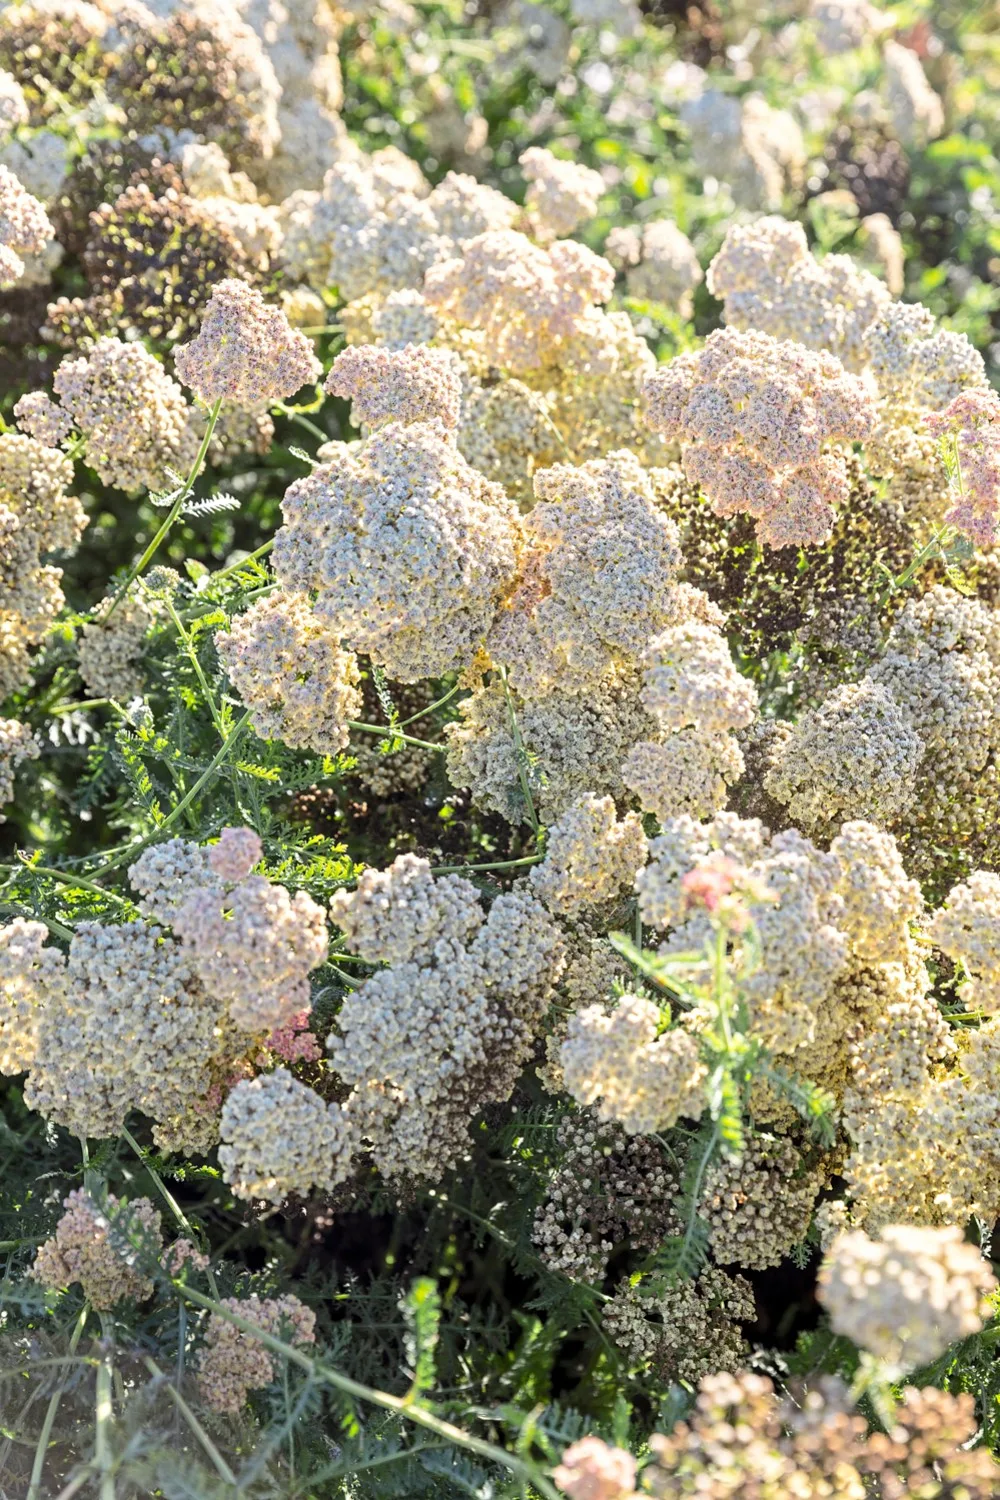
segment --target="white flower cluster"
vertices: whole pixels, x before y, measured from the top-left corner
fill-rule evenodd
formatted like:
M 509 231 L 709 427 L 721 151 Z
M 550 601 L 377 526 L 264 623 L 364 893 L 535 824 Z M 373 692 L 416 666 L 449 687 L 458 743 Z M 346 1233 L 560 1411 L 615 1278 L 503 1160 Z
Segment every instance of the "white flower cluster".
M 638 995 L 625 995 L 609 1015 L 601 1004 L 584 1007 L 570 1018 L 567 1036 L 559 1052 L 567 1091 L 582 1105 L 597 1104 L 599 1119 L 619 1121 L 629 1134 L 650 1134 L 672 1127 L 680 1117 L 699 1118 L 705 1107 L 704 1084 L 708 1072 L 701 1060 L 697 1036 L 679 1026 L 661 1031 L 660 1009 L 651 1001 Z
M 951 1344 L 980 1330 L 987 1308 L 985 1297 L 997 1289 L 989 1264 L 975 1246 L 965 1243 L 959 1227 L 931 1228 L 889 1224 L 875 1240 L 859 1230 L 840 1234 L 830 1247 L 820 1273 L 819 1296 L 826 1307 L 834 1330 L 848 1337 L 900 1373 L 932 1362 Z
M 723 300 L 725 321 L 735 330 L 764 332 L 780 340 L 791 339 L 809 348 L 835 355 L 849 371 L 860 372 L 868 358 L 864 335 L 890 302 L 888 290 L 878 278 L 859 268 L 849 255 L 830 255 L 818 262 L 810 252 L 802 224 L 771 215 L 747 225 L 731 225 L 721 248 L 707 270 L 708 290 Z
M 542 817 L 551 822 L 583 794 L 624 799 L 632 788 L 647 809 L 710 813 L 724 801 L 726 783 L 739 777 L 743 762 L 727 730 L 747 722 L 755 706 L 754 690 L 737 676 L 718 628 L 723 617 L 697 589 L 675 583 L 680 556 L 676 527 L 657 507 L 651 480 L 631 452 L 621 451 L 574 468 L 560 463 L 535 475 L 536 504 L 523 521 L 526 544 L 518 578 L 486 641 L 490 661 L 506 671 L 509 687 L 494 675 L 460 705 L 460 719 L 449 728 L 448 772 L 453 784 L 470 787 L 477 801 L 515 821 L 523 817 L 523 754 L 538 768 L 537 789 Z M 647 703 L 647 685 L 672 640 L 700 640 L 701 651 L 688 652 L 681 670 L 689 670 L 687 709 L 656 713 L 656 700 Z M 705 726 L 691 716 L 694 702 L 707 705 L 711 695 L 705 672 L 725 687 L 726 710 L 714 710 Z
M 285 523 L 276 536 L 273 562 L 280 583 L 292 593 L 316 592 L 315 613 L 349 649 L 368 653 L 395 678 L 408 683 L 468 664 L 489 628 L 502 590 L 514 576 L 518 543 L 517 512 L 502 491 L 465 462 L 450 433 L 438 423 L 390 421 L 358 447 L 339 446 L 335 457 L 289 488 L 281 505 Z M 409 368 L 406 352 L 385 354 L 395 379 Z
M 645 863 L 647 844 L 640 817 L 631 811 L 619 823 L 611 797 L 598 798 L 589 793 L 571 805 L 548 830 L 544 860 L 531 871 L 530 882 L 535 892 L 554 913 L 573 916 L 583 909 L 613 899 L 624 889 L 632 886 L 637 870 Z
M 369 295 L 420 287 L 425 272 L 432 266 L 461 252 L 467 242 L 488 231 L 510 227 L 518 211 L 516 205 L 495 190 L 464 174 L 451 172 L 432 190 L 415 163 L 391 146 L 370 156 L 348 154 L 329 168 L 319 191 L 294 191 L 282 205 L 284 240 L 283 253 L 290 274 L 321 291 L 335 286 L 346 303 Z
M 363 1145 L 386 1176 L 410 1173 L 435 1180 L 466 1150 L 468 1121 L 486 1102 L 507 1099 L 528 1056 L 565 961 L 560 934 L 541 906 L 529 894 L 513 892 L 497 897 L 487 915 L 477 903 L 474 888 L 461 879 L 434 880 L 425 861 L 402 855 L 386 872 L 369 872 L 354 893 L 337 893 L 332 912 L 361 958 L 390 963 L 345 997 L 328 1045 L 335 1069 L 348 1092 L 344 1101 L 327 1105 L 287 1074 L 236 1085 L 225 1106 L 222 1153 L 230 1183 L 245 1197 L 264 1196 L 275 1201 L 313 1185 L 330 1186 L 349 1174 L 353 1157 Z
M 251 721 L 255 732 L 263 739 L 277 739 L 294 748 L 308 749 L 329 756 L 349 744 L 348 720 L 357 719 L 361 710 L 360 671 L 355 654 L 342 649 L 335 633 L 316 615 L 306 596 L 278 590 L 254 602 L 250 609 L 230 622 L 229 630 L 216 632 L 215 643 L 221 661 L 243 703 L 253 710 Z

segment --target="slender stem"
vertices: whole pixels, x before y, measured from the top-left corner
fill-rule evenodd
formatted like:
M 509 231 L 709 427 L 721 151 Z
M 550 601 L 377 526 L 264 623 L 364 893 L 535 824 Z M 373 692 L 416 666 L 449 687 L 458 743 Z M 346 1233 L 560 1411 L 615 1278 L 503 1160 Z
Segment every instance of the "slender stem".
M 164 594 L 164 602 L 171 619 L 177 631 L 197 677 L 217 731 L 222 738 L 226 736 L 220 713 L 216 704 L 215 697 L 206 677 L 194 645 L 168 594 Z
M 467 863 L 438 867 L 432 867 L 430 874 L 438 875 L 467 871 L 493 871 L 517 868 L 534 865 L 544 860 L 544 855 L 538 854 L 513 860 L 490 863 Z
M 30 913 L 30 920 L 38 921 L 47 927 L 49 931 L 67 941 L 71 941 L 75 934 L 72 929 L 54 919 L 46 917 L 36 913 Z M 18 916 L 26 916 L 25 909 L 12 903 L 0 903 L 0 911 Z
M 115 893 L 104 889 L 91 880 L 49 867 L 30 863 L 28 859 L 22 859 L 19 864 L 0 863 L 0 870 L 25 871 L 44 876 L 70 888 L 86 890 L 97 894 L 105 898 L 111 898 L 125 905 L 129 905 L 125 898 L 119 896 Z
M 322 430 L 301 412 L 293 410 L 280 403 L 274 408 L 293 421 L 298 423 L 313 436 L 323 443 L 330 441 L 329 435 Z
M 352 721 L 347 721 L 347 727 L 353 730 L 373 734 L 383 739 L 397 739 L 406 744 L 434 752 L 444 752 L 447 747 L 441 744 L 436 744 L 399 733 L 397 729 L 390 726 L 380 726 Z
M 68 460 L 73 461 L 82 455 L 87 445 L 87 438 L 80 434 L 73 442 L 70 447 L 65 453 L 65 456 Z
M 441 698 L 407 718 L 399 721 L 398 728 L 404 728 L 410 724 L 415 722 L 447 704 L 462 689 L 460 684 L 456 684 Z
M 188 1218 L 149 1159 L 147 1154 L 136 1140 L 127 1127 L 123 1125 L 120 1133 L 130 1146 L 149 1175 L 180 1226 L 196 1246 L 199 1238 Z M 219 1292 L 211 1266 L 207 1270 L 207 1278 L 215 1296 L 219 1297 Z
M 106 623 L 128 592 L 136 578 L 142 573 L 177 520 L 197 478 L 206 455 L 218 417 L 222 402 L 221 396 L 212 406 L 199 450 L 188 476 L 180 490 L 165 519 L 142 555 L 115 596 L 101 623 Z
M 115 1500 L 115 1486 L 113 1474 L 113 1461 L 108 1438 L 108 1425 L 113 1414 L 110 1356 L 106 1354 L 97 1368 L 95 1399 L 95 1462 L 101 1475 L 99 1491 L 101 1500 Z
M 143 1363 L 156 1379 L 163 1382 L 168 1393 L 199 1443 L 213 1464 L 223 1481 L 234 1486 L 238 1484 L 237 1478 L 203 1427 L 178 1389 L 160 1369 L 151 1357 L 143 1356 Z
M 257 560 L 267 555 L 274 549 L 274 537 L 260 547 L 235 563 L 231 564 L 225 568 L 210 575 L 208 582 L 213 585 L 217 582 L 235 573 L 252 562 Z
M 535 808 L 534 802 L 525 767 L 526 752 L 518 723 L 508 682 L 506 668 L 500 667 L 500 674 L 510 719 L 519 781 L 528 819 L 536 835 L 540 830 L 540 825 Z
M 26 1496 L 26 1500 L 41 1500 L 41 1482 L 52 1431 L 66 1384 L 65 1379 L 50 1398 L 39 1437 Z M 75 1353 L 84 1329 L 90 1309 L 86 1303 L 79 1316 L 70 1339 L 69 1348 L 70 1357 Z
M 287 1344 L 226 1307 L 179 1283 L 174 1283 L 177 1295 L 216 1314 L 308 1373 L 318 1383 L 328 1385 L 346 1395 L 393 1412 L 404 1419 L 435 1433 L 455 1445 L 505 1468 L 523 1482 L 532 1484 L 548 1500 L 561 1500 L 559 1493 L 536 1464 L 463 1430 L 420 1405 L 409 1403 L 405 1399 L 355 1381 L 341 1372 L 312 1358 L 294 1346 Z
M 54 1500 L 71 1500 L 93 1477 L 93 1471 L 90 1464 L 82 1470 L 62 1488 Z
M 94 699 L 77 702 L 66 702 L 51 707 L 46 710 L 51 716 L 55 716 L 102 707 L 117 707 L 110 699 Z

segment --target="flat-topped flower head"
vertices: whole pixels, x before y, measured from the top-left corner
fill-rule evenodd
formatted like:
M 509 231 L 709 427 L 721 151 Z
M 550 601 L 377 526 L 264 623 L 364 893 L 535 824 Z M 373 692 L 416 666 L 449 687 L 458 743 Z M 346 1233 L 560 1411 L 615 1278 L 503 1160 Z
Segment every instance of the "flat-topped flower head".
M 260 292 L 245 282 L 232 278 L 220 282 L 214 289 L 197 337 L 174 351 L 178 377 L 208 405 L 225 398 L 248 410 L 287 398 L 320 376 L 321 367 L 303 333 L 292 328 L 281 308 L 267 304 Z

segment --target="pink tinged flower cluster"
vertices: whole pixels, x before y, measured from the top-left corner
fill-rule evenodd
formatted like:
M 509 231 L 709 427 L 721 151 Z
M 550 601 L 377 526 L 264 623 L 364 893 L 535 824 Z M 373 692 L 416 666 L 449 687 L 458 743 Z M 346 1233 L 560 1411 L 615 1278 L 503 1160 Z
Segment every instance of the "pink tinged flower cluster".
M 516 376 L 557 363 L 571 340 L 592 331 L 602 320 L 597 304 L 608 302 L 614 290 L 615 272 L 610 263 L 576 241 L 560 240 L 545 250 L 514 230 L 493 230 L 468 242 L 462 255 L 432 267 L 425 276 L 424 293 L 428 303 L 444 317 L 482 332 L 484 358 Z
M 1000 514 L 1000 399 L 992 389 L 971 389 L 958 394 L 942 411 L 927 415 L 925 421 L 932 434 L 951 450 L 955 461 L 954 502 L 944 519 L 982 548 L 995 545 Z
M 711 334 L 701 353 L 682 355 L 651 376 L 644 389 L 648 421 L 655 430 L 682 441 L 684 466 L 689 480 L 700 485 L 715 512 L 722 517 L 745 511 L 755 519 L 758 540 L 774 548 L 822 543 L 830 537 L 837 507 L 848 501 L 849 485 L 844 454 L 831 445 L 863 440 L 875 425 L 874 399 L 860 379 L 847 373 L 835 358 L 764 334 L 724 329 Z
M 374 428 L 391 421 L 404 423 L 439 420 L 448 430 L 457 427 L 461 412 L 462 390 L 462 364 L 453 351 L 409 344 L 397 351 L 367 343 L 350 346 L 337 356 L 324 385 L 326 393 L 353 400 L 352 421 Z
M 25 272 L 23 256 L 40 253 L 54 237 L 55 231 L 42 204 L 27 191 L 17 176 L 6 166 L 0 164 L 0 283 L 18 280 Z
M 250 411 L 286 398 L 320 377 L 322 368 L 304 334 L 292 328 L 281 308 L 267 304 L 259 291 L 236 278 L 222 280 L 214 289 L 196 339 L 175 349 L 176 374 L 208 405 L 225 398 Z

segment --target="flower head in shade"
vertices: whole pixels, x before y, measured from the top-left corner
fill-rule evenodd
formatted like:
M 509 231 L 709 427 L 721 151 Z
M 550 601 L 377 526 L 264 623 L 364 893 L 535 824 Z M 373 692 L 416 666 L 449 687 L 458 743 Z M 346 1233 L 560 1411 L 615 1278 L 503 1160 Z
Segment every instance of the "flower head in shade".
M 267 304 L 259 291 L 238 279 L 227 279 L 215 286 L 198 335 L 192 341 L 175 349 L 175 367 L 180 378 L 208 405 L 225 398 L 248 410 L 290 397 L 304 385 L 317 379 L 322 369 L 303 333 L 292 328 L 281 308 Z

